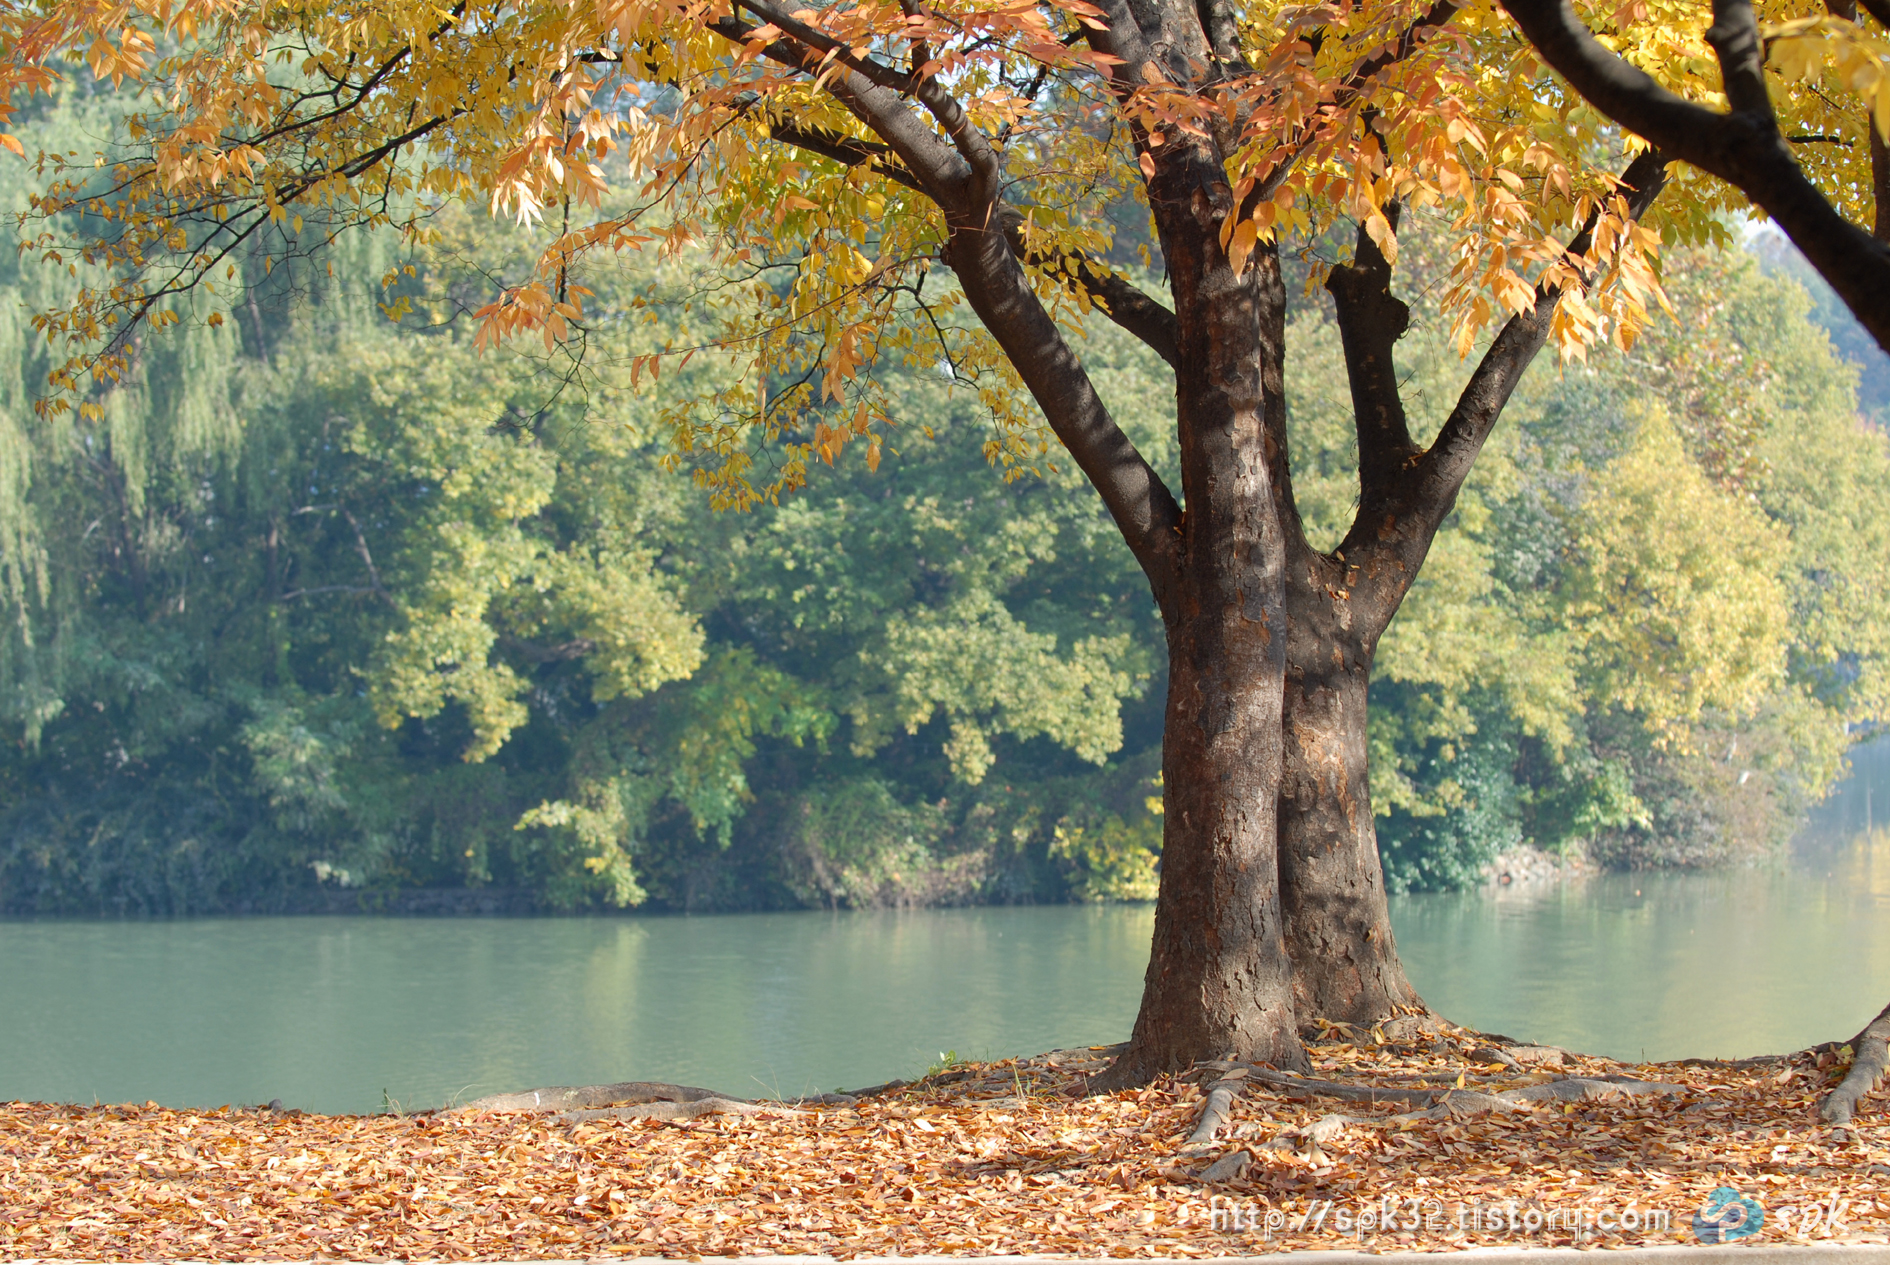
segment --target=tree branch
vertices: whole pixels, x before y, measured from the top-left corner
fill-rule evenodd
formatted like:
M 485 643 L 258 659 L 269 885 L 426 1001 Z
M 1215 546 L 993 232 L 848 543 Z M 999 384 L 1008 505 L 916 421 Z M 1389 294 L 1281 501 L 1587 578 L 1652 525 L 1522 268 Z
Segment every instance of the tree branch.
M 1030 266 L 1061 277 L 1065 284 L 1102 300 L 1101 307 L 1110 320 L 1148 346 L 1173 368 L 1178 362 L 1178 329 L 1174 313 L 1128 281 L 1078 252 L 1055 254 L 1030 250 L 1023 236 L 1024 215 L 1015 208 L 1003 203 L 997 210 L 996 221 L 1016 257 Z
M 1146 345 L 1172 367 L 1178 367 L 1178 327 L 1174 312 L 1113 271 L 1098 273 L 1083 255 L 1066 256 L 1066 267 L 1072 267 L 1075 280 L 1092 296 L 1102 301 L 1099 305 L 1111 321 Z
M 937 78 L 928 76 L 921 79 L 915 90 L 916 97 L 945 131 L 972 172 L 974 181 L 971 196 L 977 205 L 990 206 L 997 201 L 1003 164 L 987 137 L 976 127 L 958 101 Z
M 1023 213 L 1002 204 L 997 215 L 1014 252 L 1030 265 L 1061 276 L 1067 284 L 1090 295 L 1109 319 L 1147 345 L 1173 367 L 1177 360 L 1175 314 L 1119 274 L 1094 264 L 1085 254 L 1073 252 L 1057 256 L 1028 252 L 1022 235 Z M 896 156 L 883 144 L 862 140 L 824 129 L 810 129 L 791 124 L 770 123 L 769 137 L 848 166 L 868 166 L 877 174 L 922 194 L 924 190 L 917 178 L 896 163 Z
M 977 226 L 955 226 L 945 256 L 975 313 L 1006 354 L 1051 427 L 1101 497 L 1148 578 L 1156 598 L 1166 611 L 1171 608 L 1179 575 L 1181 511 L 1173 495 L 1113 419 L 1095 391 L 1083 365 L 1031 289 L 1015 250 L 1000 232 Z
M 873 82 L 856 70 L 849 69 L 826 77 L 822 87 L 885 143 L 917 180 L 924 193 L 949 213 L 969 211 L 973 190 L 971 165 L 907 107 L 898 93 Z M 759 51 L 770 61 L 814 78 L 831 69 L 819 52 L 788 38 L 766 42 Z M 757 29 L 729 16 L 707 23 L 705 28 L 737 44 L 750 48 L 756 41 Z
M 1176 319 L 1173 312 L 1111 270 L 1095 265 L 1088 256 L 1070 252 L 1056 257 L 1026 251 L 1022 237 L 1023 215 L 1010 206 L 999 206 L 995 216 L 1013 253 L 1031 266 L 1062 273 L 1070 286 L 1079 287 L 1100 301 L 1103 314 L 1140 340 L 1170 365 L 1176 363 Z M 792 123 L 769 123 L 768 136 L 847 166 L 869 166 L 887 179 L 920 193 L 929 193 L 914 175 L 894 163 L 898 157 L 891 146 L 823 129 L 806 129 Z M 776 61 L 788 61 L 793 54 L 784 49 Z M 997 157 L 985 145 L 985 150 L 993 166 Z M 758 104 L 761 96 L 752 96 L 747 104 Z
M 1375 474 L 1367 475 L 1366 420 L 1359 421 L 1361 491 L 1360 510 L 1334 557 L 1346 563 L 1345 584 L 1353 599 L 1354 617 L 1376 640 L 1395 614 L 1480 451 L 1522 375 L 1546 341 L 1564 288 L 1538 284 L 1532 307 L 1509 318 L 1481 359 L 1433 445 L 1419 456 L 1404 433 L 1404 456 L 1399 458 L 1396 432 L 1380 432 L 1383 448 Z M 1621 194 L 1627 199 L 1629 216 L 1638 220 L 1664 185 L 1666 161 L 1651 149 L 1635 159 L 1622 177 Z M 1589 250 L 1601 211 L 1595 210 L 1564 251 L 1579 260 Z M 1396 381 L 1369 384 L 1375 392 L 1389 392 L 1395 406 Z M 1380 332 L 1373 352 L 1386 356 L 1386 375 L 1390 343 Z M 1389 294 L 1371 301 L 1384 306 Z
M 1765 54 L 1751 0 L 1713 0 L 1714 23 L 1703 36 L 1714 50 L 1720 65 L 1724 90 L 1734 112 L 1747 114 L 1770 121 L 1775 129 L 1776 120 L 1764 76 Z
M 1169 602 L 1178 576 L 1180 509 L 1172 494 L 1110 415 L 1077 357 L 1031 289 L 1016 250 L 999 219 L 997 154 L 942 85 L 931 77 L 914 86 L 914 95 L 952 139 L 950 146 L 908 109 L 898 93 L 849 68 L 836 75 L 819 51 L 791 39 L 775 39 L 759 50 L 767 59 L 809 76 L 873 131 L 945 213 L 949 233 L 942 260 L 955 271 L 972 308 L 1009 358 L 1055 433 L 1102 498 L 1149 580 L 1159 602 Z M 841 162 L 879 160 L 877 152 L 857 141 L 808 136 Z M 747 48 L 757 42 L 756 29 L 730 17 L 710 22 L 707 28 Z
M 1568 0 L 1501 0 L 1539 53 L 1589 102 L 1618 123 L 1639 134 L 1671 158 L 1687 162 L 1739 188 L 1774 219 L 1886 351 L 1890 349 L 1890 246 L 1846 221 L 1799 168 L 1777 127 L 1768 101 L 1760 108 L 1751 83 L 1751 51 L 1741 24 L 1751 20 L 1749 0 L 1718 0 L 1713 33 L 1734 112 L 1722 115 L 1677 96 L 1603 46 L 1574 13 Z
M 739 4 L 803 45 L 844 66 L 877 87 L 896 94 L 914 96 L 939 123 L 969 165 L 978 185 L 973 196 L 985 202 L 995 198 L 1001 164 L 988 139 L 977 129 L 959 103 L 936 77 L 925 75 L 921 68 L 910 75 L 858 54 L 841 41 L 760 0 L 739 0 Z
M 1361 223 L 1353 263 L 1333 267 L 1325 286 L 1333 296 L 1352 398 L 1358 443 L 1361 504 L 1370 504 L 1389 491 L 1418 450 L 1411 437 L 1394 367 L 1393 347 L 1409 326 L 1409 307 L 1390 293 L 1392 266 Z M 1400 209 L 1395 200 L 1385 207 L 1386 216 L 1395 232 Z
M 859 56 L 843 42 L 760 0 L 737 0 L 739 5 L 809 49 L 817 51 L 853 71 L 877 86 L 902 94 L 913 92 L 914 84 L 912 77 L 869 57 Z
M 917 192 L 924 193 L 923 187 L 910 171 L 896 164 L 898 159 L 884 143 L 869 142 L 825 129 L 804 128 L 797 125 L 771 122 L 768 127 L 770 138 L 827 158 L 848 167 L 867 166 L 876 174 Z
M 1240 15 L 1240 8 L 1230 0 L 1195 0 L 1195 9 L 1203 31 L 1223 76 L 1230 70 L 1237 75 L 1252 73 L 1252 68 L 1240 48 L 1238 23 Z

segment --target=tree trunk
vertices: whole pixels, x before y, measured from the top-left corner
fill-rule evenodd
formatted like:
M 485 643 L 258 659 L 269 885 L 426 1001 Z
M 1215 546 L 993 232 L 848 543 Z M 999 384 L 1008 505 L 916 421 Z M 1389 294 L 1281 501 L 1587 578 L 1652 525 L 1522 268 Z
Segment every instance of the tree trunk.
M 1422 1002 L 1402 971 L 1391 929 L 1368 784 L 1367 693 L 1379 619 L 1357 619 L 1334 563 L 1323 556 L 1295 559 L 1288 583 L 1288 653 L 1283 692 L 1283 768 L 1278 807 L 1278 844 L 1287 950 L 1292 963 L 1294 1004 L 1302 1030 L 1318 1018 L 1368 1026 Z
M 1140 1012 L 1129 1046 L 1105 1079 L 1130 1084 L 1224 1054 L 1280 1066 L 1301 1064 L 1280 905 L 1276 805 L 1282 761 L 1282 692 L 1286 661 L 1285 575 L 1286 535 L 1274 472 L 1269 393 L 1263 390 L 1262 370 L 1281 354 L 1262 317 L 1261 268 L 1236 275 L 1220 245 L 1220 224 L 1233 207 L 1220 156 L 1204 138 L 1164 146 L 1150 195 L 1177 301 L 1176 398 L 1185 502 L 1176 575 L 1162 602 L 1171 668 L 1164 740 L 1164 848 L 1152 953 Z
M 1238 611 L 1209 613 L 1169 631 L 1170 677 L 1164 750 L 1164 850 L 1152 948 L 1143 1001 L 1128 1051 L 1111 1071 L 1112 1079 L 1129 1084 L 1188 1067 L 1199 1058 L 1227 1056 L 1289 1067 L 1301 1063 L 1279 899 L 1274 804 L 1281 762 L 1280 715 L 1282 664 L 1264 624 L 1254 626 Z

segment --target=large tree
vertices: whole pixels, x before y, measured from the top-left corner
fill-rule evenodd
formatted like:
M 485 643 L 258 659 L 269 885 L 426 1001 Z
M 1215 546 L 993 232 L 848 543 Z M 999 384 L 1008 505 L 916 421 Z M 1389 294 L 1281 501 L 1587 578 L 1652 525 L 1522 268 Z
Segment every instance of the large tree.
M 1399 966 L 1386 912 L 1366 776 L 1366 690 L 1375 649 L 1520 375 L 1551 339 L 1576 352 L 1604 338 L 1632 339 L 1655 283 L 1646 254 L 1658 237 L 1635 222 L 1665 181 L 1664 161 L 1582 123 L 1493 8 L 1401 0 L 1321 7 L 1178 0 L 908 0 L 789 10 L 770 0 L 607 0 L 569 5 L 463 0 L 449 11 L 401 0 L 343 9 L 312 3 L 2 4 L 4 100 L 47 82 L 65 50 L 82 50 L 96 75 L 145 86 L 101 179 L 91 155 L 56 157 L 33 247 L 63 261 L 76 232 L 89 289 L 42 324 L 75 345 L 54 410 L 130 367 L 140 326 L 176 319 L 193 293 L 226 302 L 251 257 L 314 250 L 349 223 L 402 223 L 421 233 L 432 205 L 461 196 L 565 227 L 530 277 L 506 279 L 481 315 L 491 339 L 530 331 L 581 354 L 585 256 L 635 246 L 706 250 L 713 263 L 693 301 L 718 324 L 713 336 L 638 363 L 649 374 L 697 353 L 729 359 L 724 389 L 671 400 L 675 447 L 719 504 L 741 506 L 795 490 L 810 463 L 857 444 L 877 463 L 893 422 L 875 367 L 892 359 L 931 365 L 991 410 L 990 460 L 1017 471 L 1068 457 L 1096 489 L 1150 582 L 1169 649 L 1163 865 L 1143 1008 L 1115 1078 L 1134 1081 L 1212 1054 L 1297 1064 L 1300 1025 L 1317 1017 L 1368 1022 L 1420 1004 Z M 1359 506 L 1351 530 L 1330 554 L 1308 544 L 1293 501 L 1284 392 L 1288 242 L 1298 242 L 1330 296 L 1342 334 L 1356 420 Z M 1394 353 L 1410 311 L 1392 292 L 1400 220 L 1421 214 L 1455 238 L 1458 260 L 1446 286 L 1460 351 L 1479 354 L 1454 405 L 1425 445 L 1407 420 Z M 1086 368 L 1074 330 L 1097 307 L 1172 366 L 1181 487 L 1170 489 L 1117 425 Z M 621 216 L 595 210 L 612 173 L 641 190 L 640 210 Z M 1137 269 L 1123 247 L 1152 222 L 1150 268 Z

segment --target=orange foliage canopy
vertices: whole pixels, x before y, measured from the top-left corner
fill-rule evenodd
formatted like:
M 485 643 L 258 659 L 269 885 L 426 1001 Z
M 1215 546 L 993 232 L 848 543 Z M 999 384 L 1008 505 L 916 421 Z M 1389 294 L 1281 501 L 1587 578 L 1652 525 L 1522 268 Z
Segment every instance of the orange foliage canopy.
M 1566 291 L 1552 336 L 1567 351 L 1633 335 L 1657 291 L 1648 258 L 1658 232 L 1604 213 L 1585 259 L 1564 257 L 1563 242 L 1614 190 L 1621 141 L 1553 79 L 1490 0 L 1202 4 L 1218 50 L 1211 64 L 1121 37 L 1129 5 L 1076 0 L 851 1 L 789 11 L 782 0 L 462 0 L 450 7 L 410 0 L 341 5 L 299 0 L 0 0 L 0 116 L 76 58 L 126 90 L 126 126 L 103 189 L 91 154 L 41 158 L 52 180 L 30 241 L 69 263 L 51 217 L 82 202 L 103 227 L 78 244 L 89 288 L 43 325 L 74 348 L 60 385 L 122 368 L 111 352 L 132 322 L 174 320 L 183 294 L 197 284 L 230 286 L 240 259 L 272 231 L 286 238 L 347 222 L 419 224 L 442 199 L 484 199 L 495 212 L 565 224 L 533 275 L 507 287 L 482 313 L 488 339 L 532 330 L 555 342 L 585 313 L 570 267 L 585 252 L 651 245 L 702 252 L 699 266 L 729 275 L 707 346 L 805 387 L 762 405 L 752 378 L 677 419 L 680 444 L 713 459 L 709 479 L 734 504 L 794 486 L 809 456 L 828 459 L 857 437 L 876 447 L 885 407 L 865 368 L 886 355 L 953 366 L 1006 421 L 992 456 L 1027 463 L 1044 447 L 1019 409 L 1006 359 L 988 339 L 952 320 L 950 287 L 923 288 L 945 240 L 948 157 L 991 171 L 1037 293 L 1054 314 L 1134 305 L 1127 280 L 1099 262 L 1114 232 L 1103 204 L 1142 198 L 1159 148 L 1183 132 L 1215 134 L 1239 211 L 1221 223 L 1222 246 L 1238 268 L 1258 242 L 1355 218 L 1396 262 L 1388 201 L 1448 221 L 1460 245 L 1448 297 L 1465 350 L 1484 328 L 1532 304 L 1537 282 L 1595 281 Z M 773 436 L 808 407 L 822 409 L 816 432 L 756 487 L 749 480 L 753 427 Z M 1647 48 L 1685 80 L 1704 53 L 1682 9 L 1651 13 Z M 1667 214 L 1698 236 L 1717 196 L 1699 187 Z
M 738 504 L 797 485 L 806 461 L 865 437 L 873 461 L 886 407 L 864 370 L 882 356 L 948 363 L 983 390 L 1002 423 L 992 457 L 1027 462 L 1044 450 L 997 347 L 949 318 L 955 295 L 923 281 L 946 237 L 936 150 L 991 164 L 1037 291 L 1055 314 L 1100 303 L 1116 316 L 1140 299 L 1099 263 L 1114 231 L 1102 205 L 1145 196 L 1156 150 L 1182 131 L 1215 133 L 1239 210 L 1219 226 L 1232 263 L 1280 231 L 1306 236 L 1355 218 L 1396 263 L 1388 201 L 1447 220 L 1460 247 L 1447 298 L 1464 351 L 1491 324 L 1530 307 L 1536 286 L 1591 280 L 1565 290 L 1551 336 L 1566 353 L 1633 336 L 1658 290 L 1648 257 L 1660 230 L 1602 214 L 1585 259 L 1565 258 L 1562 245 L 1615 188 L 1621 137 L 1547 71 L 1494 0 L 1203 0 L 1214 63 L 1125 40 L 1126 0 L 854 0 L 789 10 L 785 0 L 460 0 L 450 7 L 418 0 L 0 0 L 0 124 L 74 60 L 127 91 L 123 143 L 110 154 L 41 156 L 52 179 L 26 240 L 55 261 L 90 263 L 83 294 L 41 320 L 74 354 L 54 383 L 74 393 L 84 372 L 115 378 L 125 333 L 136 322 L 168 323 L 191 288 L 232 284 L 239 260 L 273 230 L 293 239 L 312 221 L 418 224 L 444 199 L 476 199 L 527 222 L 555 208 L 564 227 L 533 275 L 507 287 L 482 313 L 487 339 L 533 330 L 552 343 L 583 318 L 584 289 L 568 279 L 583 253 L 657 244 L 734 278 L 713 304 L 720 323 L 702 344 L 735 355 L 748 381 L 674 415 L 680 446 L 710 458 L 721 499 Z M 1817 137 L 1805 165 L 1842 208 L 1868 196 L 1868 115 L 1890 128 L 1890 46 L 1806 0 L 1766 6 L 1782 121 Z M 1582 13 L 1627 58 L 1690 100 L 1720 100 L 1704 6 L 1692 0 L 1635 0 Z M 1700 181 L 1668 194 L 1657 220 L 1698 239 L 1737 195 Z M 812 406 L 822 415 L 761 488 L 749 482 L 754 427 L 775 438 Z M 53 232 L 54 216 L 79 204 L 99 218 L 76 245 Z M 797 387 L 765 403 L 752 380 L 756 364 Z M 0 144 L 24 156 L 23 139 L 0 130 Z

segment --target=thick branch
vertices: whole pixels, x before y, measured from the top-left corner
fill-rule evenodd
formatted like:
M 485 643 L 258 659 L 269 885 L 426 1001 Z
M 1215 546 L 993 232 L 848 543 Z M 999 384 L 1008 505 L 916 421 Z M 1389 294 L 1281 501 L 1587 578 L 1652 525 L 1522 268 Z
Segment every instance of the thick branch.
M 1172 367 L 1178 364 L 1178 335 L 1175 314 L 1127 280 L 1094 264 L 1082 253 L 1051 254 L 1030 249 L 1023 236 L 1024 215 L 1009 204 L 999 206 L 995 219 L 1014 255 L 1029 265 L 1062 276 L 1067 283 L 1102 301 L 1103 310 L 1110 320 L 1152 349 Z
M 1110 320 L 1148 346 L 1173 368 L 1178 366 L 1178 331 L 1174 312 L 1114 272 L 1097 273 L 1083 256 L 1071 256 L 1075 263 L 1066 265 L 1072 268 L 1075 280 L 1092 296 L 1101 300 L 1102 309 Z
M 1768 120 L 1776 127 L 1776 121 L 1764 76 L 1765 53 L 1756 18 L 1750 0 L 1714 0 L 1715 23 L 1705 32 L 1705 38 L 1714 51 L 1720 64 L 1724 89 L 1733 111 Z
M 1660 86 L 1653 78 L 1607 50 L 1577 18 L 1568 0 L 1504 0 L 1504 6 L 1536 49 L 1589 102 L 1619 122 L 1681 157 L 1700 166 L 1712 142 L 1721 139 L 1728 117 L 1688 101 Z M 1693 134 L 1693 144 L 1668 146 L 1668 134 Z
M 1180 508 L 1171 492 L 1116 423 L 1096 393 L 1084 367 L 1034 293 L 1010 242 L 995 226 L 954 224 L 944 261 L 955 271 L 971 307 L 1004 351 L 1058 437 L 1100 495 L 1149 580 L 1158 602 L 1168 609 L 1178 577 Z
M 848 68 L 878 86 L 899 93 L 910 93 L 914 86 L 910 77 L 894 68 L 857 54 L 841 41 L 760 0 L 740 0 L 740 5 L 809 49 L 814 50 Z
M 1032 266 L 1060 273 L 1066 281 L 1093 297 L 1111 321 L 1146 344 L 1173 367 L 1177 360 L 1175 316 L 1165 306 L 1116 273 L 1093 265 L 1087 256 L 1074 252 L 1054 257 L 1027 251 L 1022 236 L 1023 215 L 1014 208 L 1002 205 L 997 214 L 1014 252 Z M 823 129 L 804 128 L 793 124 L 770 124 L 769 137 L 848 166 L 869 166 L 875 173 L 918 192 L 925 192 L 919 181 L 903 168 L 887 146 Z
M 1391 264 L 1361 224 L 1353 263 L 1333 267 L 1325 286 L 1334 298 L 1352 398 L 1358 444 L 1362 504 L 1375 501 L 1394 483 L 1417 448 L 1410 434 L 1393 362 L 1393 347 L 1409 326 L 1409 307 L 1391 294 Z M 1385 207 L 1387 220 L 1395 231 L 1400 210 L 1394 201 Z
M 1240 7 L 1229 0 L 1195 0 L 1196 13 L 1221 74 L 1249 74 L 1253 69 L 1240 49 L 1239 28 Z
M 974 180 L 971 196 L 979 204 L 989 205 L 996 201 L 1000 184 L 1002 163 L 989 140 L 975 125 L 958 101 L 936 77 L 925 77 L 918 83 L 915 95 L 948 135 L 973 174 Z
M 922 185 L 907 169 L 898 165 L 896 156 L 882 143 L 865 141 L 826 129 L 806 128 L 793 124 L 771 123 L 768 130 L 771 138 L 851 167 L 867 166 L 875 173 L 917 192 L 924 192 Z
M 999 221 L 997 155 L 939 81 L 928 78 L 913 88 L 921 103 L 953 140 L 950 148 L 909 109 L 898 93 L 851 69 L 835 76 L 822 53 L 792 39 L 774 39 L 759 50 L 767 59 L 821 80 L 822 87 L 874 132 L 946 214 L 949 236 L 943 260 L 956 271 L 971 306 L 1005 352 L 1066 449 L 1097 490 L 1149 579 L 1159 602 L 1169 599 L 1177 573 L 1179 509 L 1173 495 L 1108 413 L 1082 365 L 1030 287 L 1015 250 Z M 708 28 L 732 41 L 752 48 L 757 30 L 730 17 L 711 22 Z M 826 145 L 837 161 L 865 160 L 871 151 L 853 142 Z
M 987 138 L 973 124 L 959 102 L 936 77 L 924 75 L 920 68 L 909 75 L 858 53 L 839 40 L 761 0 L 740 0 L 741 6 L 770 23 L 801 44 L 846 67 L 881 89 L 914 96 L 943 128 L 973 172 L 979 186 L 975 196 L 988 200 L 995 196 L 1001 165 Z
M 1355 610 L 1380 633 L 1395 613 L 1483 445 L 1525 370 L 1546 342 L 1563 289 L 1539 283 L 1532 307 L 1511 317 L 1486 351 L 1431 448 L 1418 457 L 1405 431 L 1401 450 L 1397 433 L 1380 432 L 1376 467 L 1368 467 L 1367 419 L 1359 420 L 1361 491 L 1360 510 L 1338 553 L 1355 571 Z M 1652 150 L 1631 162 L 1622 179 L 1630 216 L 1639 219 L 1665 184 L 1665 160 Z M 1589 250 L 1600 210 L 1595 211 L 1565 250 L 1578 259 Z M 1385 358 L 1384 381 L 1370 380 L 1370 387 L 1396 401 L 1397 384 L 1390 377 L 1388 339 L 1374 351 Z M 1353 359 L 1352 342 L 1347 341 L 1348 363 Z
M 1715 28 L 1729 100 L 1750 106 L 1723 115 L 1680 98 L 1604 47 L 1576 16 L 1568 0 L 1503 0 L 1504 6 L 1544 58 L 1590 103 L 1676 160 L 1686 161 L 1742 190 L 1778 224 L 1884 348 L 1890 351 L 1890 246 L 1843 219 L 1797 165 L 1767 105 L 1759 110 L 1750 85 L 1750 54 L 1740 27 L 1742 0 L 1724 0 L 1716 6 Z
M 949 212 L 966 210 L 971 199 L 973 173 L 968 163 L 907 107 L 898 93 L 870 81 L 866 76 L 852 69 L 834 75 L 820 52 L 790 39 L 774 39 L 761 47 L 761 55 L 778 64 L 814 77 L 829 72 L 822 86 L 884 142 L 912 174 L 926 194 Z M 707 29 L 745 47 L 753 45 L 756 29 L 731 17 L 708 22 Z

